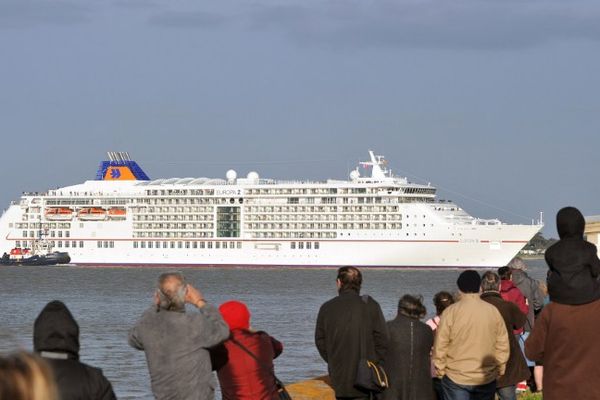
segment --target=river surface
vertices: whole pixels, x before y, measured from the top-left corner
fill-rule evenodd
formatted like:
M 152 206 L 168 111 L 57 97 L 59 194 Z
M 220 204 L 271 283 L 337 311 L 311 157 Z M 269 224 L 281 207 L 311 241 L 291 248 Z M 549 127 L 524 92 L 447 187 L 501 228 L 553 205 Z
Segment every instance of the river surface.
M 169 270 L 160 268 L 101 268 L 68 266 L 64 267 L 0 267 L 0 352 L 8 352 L 20 349 L 31 350 L 33 322 L 47 302 L 57 299 L 65 302 L 79 323 L 81 335 L 81 360 L 102 369 L 111 382 L 119 399 L 152 399 L 144 354 L 128 346 L 127 331 L 151 302 L 156 279 L 160 273 Z M 319 356 L 314 345 L 314 331 L 317 312 L 322 303 L 336 295 L 335 280 L 337 272 L 333 269 L 190 269 L 183 270 L 188 281 L 201 290 L 210 303 L 217 305 L 232 299 L 241 300 L 249 306 L 252 314 L 251 325 L 258 330 L 265 330 L 284 344 L 284 352 L 275 362 L 277 376 L 287 383 L 326 374 L 326 366 Z M 460 270 L 373 270 L 363 269 L 363 293 L 369 294 L 381 304 L 386 319 L 395 318 L 399 298 L 404 294 L 419 294 L 423 296 L 430 317 L 435 310 L 432 304 L 432 295 L 441 290 L 456 291 L 455 283 Z M 546 266 L 543 260 L 528 260 L 529 275 L 538 279 L 545 279 Z

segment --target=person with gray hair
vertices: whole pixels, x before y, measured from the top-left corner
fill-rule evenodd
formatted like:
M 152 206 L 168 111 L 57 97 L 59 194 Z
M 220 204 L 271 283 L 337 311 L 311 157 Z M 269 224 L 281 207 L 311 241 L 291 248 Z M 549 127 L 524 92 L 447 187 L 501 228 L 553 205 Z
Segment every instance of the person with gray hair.
M 505 373 L 496 380 L 496 391 L 500 400 L 516 400 L 516 384 L 530 378 L 530 372 L 524 357 L 520 349 L 516 338 L 512 333 L 513 329 L 521 328 L 525 324 L 526 316 L 514 303 L 502 299 L 500 292 L 500 276 L 492 271 L 486 271 L 482 277 L 481 284 L 481 299 L 497 308 L 505 323 L 508 336 L 510 350 Z
M 151 380 L 152 391 L 156 399 L 209 400 L 214 399 L 214 387 L 210 357 L 208 349 L 226 340 L 229 336 L 229 329 L 216 308 L 207 302 L 200 291 L 186 282 L 183 274 L 176 272 L 168 272 L 160 275 L 155 293 L 153 306 L 146 310 L 129 333 L 129 345 L 145 352 Z M 186 312 L 185 304 L 196 306 L 197 312 Z

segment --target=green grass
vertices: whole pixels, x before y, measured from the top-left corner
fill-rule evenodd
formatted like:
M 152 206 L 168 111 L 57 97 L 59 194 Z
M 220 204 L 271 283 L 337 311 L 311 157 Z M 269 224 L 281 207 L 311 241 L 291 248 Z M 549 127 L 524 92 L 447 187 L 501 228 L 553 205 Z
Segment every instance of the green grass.
M 541 393 L 532 393 L 528 391 L 517 396 L 518 400 L 542 400 L 543 398 Z

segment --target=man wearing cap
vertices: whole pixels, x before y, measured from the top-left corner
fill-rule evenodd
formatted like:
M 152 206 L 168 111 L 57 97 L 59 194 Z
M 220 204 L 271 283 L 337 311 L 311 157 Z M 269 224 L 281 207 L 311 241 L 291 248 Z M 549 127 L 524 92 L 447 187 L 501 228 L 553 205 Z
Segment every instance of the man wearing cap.
M 457 281 L 460 296 L 460 300 L 443 311 L 436 335 L 433 353 L 433 360 L 436 372 L 441 379 L 445 400 L 494 400 L 496 386 L 496 379 L 504 374 L 510 350 L 507 330 L 503 318 L 494 306 L 482 300 L 479 295 L 481 279 L 478 273 L 472 269 L 462 272 Z

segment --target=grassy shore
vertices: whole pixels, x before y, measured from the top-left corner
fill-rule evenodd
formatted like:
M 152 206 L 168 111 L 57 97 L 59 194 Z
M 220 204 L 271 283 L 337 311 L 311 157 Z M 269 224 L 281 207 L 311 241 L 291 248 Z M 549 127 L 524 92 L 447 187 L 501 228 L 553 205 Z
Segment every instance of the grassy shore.
M 541 393 L 532 393 L 528 391 L 517 396 L 518 400 L 542 400 L 543 398 Z

